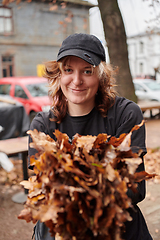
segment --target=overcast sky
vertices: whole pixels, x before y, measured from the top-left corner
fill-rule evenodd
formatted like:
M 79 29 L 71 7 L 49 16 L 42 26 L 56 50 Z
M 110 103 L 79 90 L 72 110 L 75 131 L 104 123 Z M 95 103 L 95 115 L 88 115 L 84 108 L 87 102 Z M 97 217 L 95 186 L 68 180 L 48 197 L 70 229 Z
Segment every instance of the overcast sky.
M 147 30 L 153 23 L 153 21 L 149 23 L 148 20 L 153 19 L 158 15 L 160 14 L 160 4 L 158 4 L 154 7 L 150 7 L 149 5 L 151 4 L 152 0 L 118 0 L 119 5 L 122 15 L 125 26 L 127 36 L 135 35 L 139 33 L 141 33 Z M 98 8 L 92 8 L 90 11 L 90 30 L 91 34 L 95 34 L 97 36 L 103 41 L 104 36 L 102 24 L 100 15 L 99 10 Z M 97 0 L 87 0 L 92 3 L 97 4 Z M 155 20 L 154 23 L 155 25 Z

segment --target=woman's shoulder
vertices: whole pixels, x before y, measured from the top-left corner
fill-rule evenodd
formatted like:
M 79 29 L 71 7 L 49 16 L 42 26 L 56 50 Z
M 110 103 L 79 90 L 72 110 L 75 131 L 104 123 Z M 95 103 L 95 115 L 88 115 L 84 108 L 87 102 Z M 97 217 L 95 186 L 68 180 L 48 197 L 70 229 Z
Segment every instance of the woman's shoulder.
M 124 97 L 122 97 L 116 96 L 115 100 L 115 104 L 117 105 L 126 106 L 130 105 L 139 107 L 135 102 Z
M 50 135 L 51 133 L 51 136 L 53 132 L 56 128 L 56 122 L 54 121 L 53 120 L 54 115 L 52 110 L 51 110 L 47 112 L 38 112 L 37 114 L 32 121 L 30 127 L 31 130 L 36 129 L 39 131 L 45 132 L 45 133 Z
M 132 128 L 135 125 L 140 124 L 143 118 L 143 114 L 139 106 L 134 102 L 130 100 L 123 97 L 116 97 L 114 105 L 110 108 L 107 115 L 108 119 L 114 120 L 115 124 L 115 126 L 119 126 L 125 123 L 129 124 Z
M 141 113 L 141 110 L 137 103 L 134 102 L 130 100 L 125 98 L 126 97 L 118 97 L 118 95 L 115 99 L 115 102 L 111 109 L 114 110 L 119 111 L 117 112 L 122 112 L 126 110 L 127 111 L 134 111 L 138 113 Z
M 44 123 L 48 121 L 49 119 L 54 117 L 54 116 L 51 110 L 47 111 L 49 112 L 38 112 L 34 118 L 31 123 L 31 125 L 35 123 L 35 122 L 38 123 L 36 122 L 43 123 Z

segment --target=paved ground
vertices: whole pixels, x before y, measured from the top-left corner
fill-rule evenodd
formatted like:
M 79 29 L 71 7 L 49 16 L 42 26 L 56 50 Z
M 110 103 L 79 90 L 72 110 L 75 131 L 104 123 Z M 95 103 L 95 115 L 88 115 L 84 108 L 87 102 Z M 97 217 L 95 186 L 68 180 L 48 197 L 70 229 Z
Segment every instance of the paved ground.
M 155 148 L 160 147 L 160 119 L 146 119 L 146 144 L 148 148 Z
M 12 196 L 17 192 L 21 190 L 18 184 L 11 187 L 9 184 L 4 185 L 3 180 L 6 176 L 1 175 L 0 180 L 0 236 L 0 240 L 12 240 L 10 239 L 19 240 L 31 240 L 32 235 L 33 223 L 26 223 L 25 221 L 17 219 L 17 216 L 23 208 L 23 204 L 14 203 L 12 200 Z M 146 199 L 141 203 L 139 205 L 144 215 L 148 225 L 149 229 L 154 240 L 160 240 L 160 185 L 159 181 L 155 182 L 156 181 L 149 180 L 147 183 L 147 192 Z M 152 120 L 146 120 L 147 147 L 150 154 L 151 149 L 155 149 L 160 147 L 160 119 L 156 119 Z M 12 175 L 7 177 L 10 178 L 6 181 L 13 181 L 17 177 L 20 179 L 22 178 L 22 174 L 21 163 L 16 168 L 18 169 L 18 173 L 16 172 L 17 176 Z
M 159 181 L 155 181 L 149 180 L 146 185 L 147 189 L 147 192 L 145 200 L 140 203 L 139 205 L 144 215 L 148 225 L 150 231 L 154 240 L 160 240 L 160 185 Z M 148 153 L 151 150 L 160 148 L 160 119 L 146 119 L 146 144 L 148 149 Z
M 160 240 L 160 185 L 159 183 L 155 183 L 149 180 L 148 182 L 147 180 L 147 192 L 145 200 L 140 203 L 139 206 L 144 216 L 151 234 L 153 238 L 153 240 Z

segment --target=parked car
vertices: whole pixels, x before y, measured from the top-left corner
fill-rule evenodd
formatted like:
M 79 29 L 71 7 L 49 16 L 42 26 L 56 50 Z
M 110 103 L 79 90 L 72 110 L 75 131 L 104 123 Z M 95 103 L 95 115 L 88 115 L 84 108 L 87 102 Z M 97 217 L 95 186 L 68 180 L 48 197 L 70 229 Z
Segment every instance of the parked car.
M 47 79 L 39 77 L 30 76 L 28 77 L 11 77 L 1 78 L 0 81 L 0 94 L 7 95 L 9 95 L 14 99 L 22 103 L 26 111 L 30 118 L 31 121 L 38 111 L 48 111 L 50 107 L 51 103 L 51 101 L 48 95 L 48 90 L 47 83 L 48 85 Z
M 158 84 L 155 80 L 149 79 L 134 79 L 133 81 L 135 89 L 135 93 L 137 96 L 139 100 L 158 101 L 160 102 L 160 84 Z

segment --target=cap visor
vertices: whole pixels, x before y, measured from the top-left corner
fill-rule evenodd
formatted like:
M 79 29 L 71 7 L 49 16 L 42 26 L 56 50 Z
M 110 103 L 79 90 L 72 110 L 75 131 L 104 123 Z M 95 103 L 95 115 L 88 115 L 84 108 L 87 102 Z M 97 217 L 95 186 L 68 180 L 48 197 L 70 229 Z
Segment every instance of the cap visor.
M 101 61 L 101 59 L 96 55 L 88 51 L 85 51 L 81 49 L 68 49 L 70 50 L 66 50 L 58 54 L 57 59 L 57 61 L 59 61 L 63 58 L 67 56 L 75 56 L 80 58 L 84 60 L 92 65 L 96 65 L 95 66 L 99 65 L 99 64 Z

